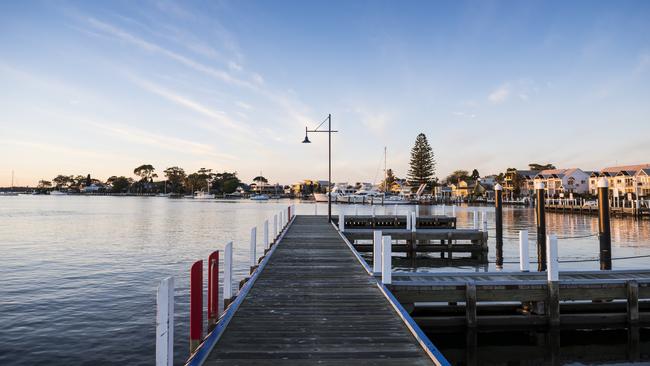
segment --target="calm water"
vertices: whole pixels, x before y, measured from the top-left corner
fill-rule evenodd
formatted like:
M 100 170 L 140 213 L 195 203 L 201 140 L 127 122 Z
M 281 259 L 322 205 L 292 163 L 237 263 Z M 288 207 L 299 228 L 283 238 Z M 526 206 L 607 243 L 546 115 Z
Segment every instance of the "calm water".
M 158 282 L 169 275 L 176 276 L 176 362 L 181 363 L 187 358 L 188 270 L 193 261 L 206 258 L 211 251 L 222 249 L 227 241 L 234 240 L 234 269 L 236 281 L 247 275 L 249 234 L 252 226 L 261 226 L 263 221 L 288 205 L 290 201 L 253 202 L 249 201 L 227 202 L 128 197 L 38 196 L 0 197 L 0 251 L 2 255 L 0 291 L 0 364 L 22 365 L 45 364 L 112 364 L 123 363 L 148 365 L 154 363 L 155 295 Z M 650 222 L 616 218 L 612 221 L 613 257 L 650 255 Z M 505 236 L 504 248 L 506 261 L 517 261 L 517 229 L 528 228 L 533 238 L 534 218 L 530 209 L 512 208 L 504 212 Z M 548 214 L 547 227 L 561 237 L 581 237 L 597 231 L 596 217 Z M 561 259 L 596 258 L 598 245 L 596 237 L 559 240 Z M 648 267 L 649 257 L 614 262 L 614 268 Z M 458 209 L 458 227 L 470 227 L 472 223 L 469 211 Z M 598 261 L 577 263 L 563 263 L 562 268 L 598 268 Z M 314 205 L 295 202 L 298 213 L 314 213 Z M 491 240 L 489 253 L 494 261 L 494 244 Z M 490 230 L 493 225 L 493 212 L 488 212 Z M 517 269 L 517 264 L 506 263 L 505 269 Z M 326 214 L 326 205 L 319 205 L 319 214 Z M 258 230 L 258 242 L 261 250 L 261 230 Z M 368 207 L 359 209 L 359 213 L 370 212 Z

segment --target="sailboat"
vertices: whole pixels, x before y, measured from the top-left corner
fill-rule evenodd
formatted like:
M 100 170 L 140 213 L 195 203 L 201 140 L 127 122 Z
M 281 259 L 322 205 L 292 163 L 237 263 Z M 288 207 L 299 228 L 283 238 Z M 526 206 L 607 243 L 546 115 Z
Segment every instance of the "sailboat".
M 214 199 L 216 195 L 208 193 L 210 192 L 210 181 L 211 180 L 207 179 L 207 190 L 206 192 L 202 191 L 196 191 L 194 195 L 194 199 Z
M 18 194 L 18 192 L 14 192 L 13 190 L 14 186 L 14 172 L 12 169 L 12 173 L 11 186 L 10 191 L 4 192 L 0 192 L 0 195 L 5 196 L 17 196 Z
M 165 180 L 164 183 L 164 193 L 159 193 L 155 196 L 160 197 L 169 197 L 173 194 L 171 193 L 167 193 L 166 186 L 167 188 L 167 180 Z

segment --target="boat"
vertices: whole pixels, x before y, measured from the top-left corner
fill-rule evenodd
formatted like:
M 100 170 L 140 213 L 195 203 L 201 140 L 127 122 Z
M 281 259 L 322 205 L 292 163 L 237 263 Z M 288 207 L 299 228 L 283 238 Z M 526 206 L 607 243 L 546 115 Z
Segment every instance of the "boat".
M 63 192 L 59 190 L 54 190 L 49 193 L 49 194 L 53 196 L 57 196 L 66 195 L 68 194 L 65 192 Z
M 167 198 L 172 196 L 172 193 L 159 193 L 155 196 L 158 197 L 163 197 Z
M 214 199 L 215 197 L 215 195 L 214 194 L 210 194 L 203 191 L 196 191 L 193 197 L 195 199 Z
M 6 192 L 0 192 L 0 196 L 17 196 L 19 193 L 18 192 L 8 191 Z
M 269 200 L 269 196 L 268 196 L 264 194 L 255 194 L 257 195 L 252 195 L 250 198 L 250 200 L 260 201 L 264 201 Z

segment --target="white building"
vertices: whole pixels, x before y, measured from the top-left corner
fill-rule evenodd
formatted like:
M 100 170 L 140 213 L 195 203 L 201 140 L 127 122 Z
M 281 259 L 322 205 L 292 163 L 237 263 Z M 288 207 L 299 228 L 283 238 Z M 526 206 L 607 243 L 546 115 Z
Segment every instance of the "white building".
M 548 197 L 562 196 L 567 197 L 572 193 L 579 194 L 589 193 L 589 173 L 585 172 L 578 168 L 572 168 L 570 169 L 561 169 L 541 170 L 534 178 L 535 182 L 543 182 L 545 185 L 545 190 Z

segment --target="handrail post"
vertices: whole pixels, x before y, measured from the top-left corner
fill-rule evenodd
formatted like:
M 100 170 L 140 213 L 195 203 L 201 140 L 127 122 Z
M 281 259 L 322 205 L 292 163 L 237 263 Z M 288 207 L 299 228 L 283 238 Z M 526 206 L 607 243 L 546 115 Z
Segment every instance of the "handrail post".
M 156 366 L 173 366 L 174 317 L 174 277 L 169 277 L 162 280 L 158 288 L 157 295 L 156 333 Z
M 190 273 L 190 354 L 194 353 L 200 344 L 202 339 L 203 315 L 202 309 L 203 301 L 203 290 L 202 286 L 203 282 L 203 271 L 202 260 L 198 260 L 192 265 Z
M 232 279 L 233 280 L 232 272 L 233 250 L 233 241 L 226 244 L 224 251 L 224 278 L 223 289 L 224 307 L 225 310 L 232 301 L 233 295 Z
M 382 271 L 382 265 L 381 261 L 382 249 L 382 230 L 374 230 L 373 233 L 373 272 L 377 273 Z
M 254 228 L 251 228 L 250 241 L 250 264 L 251 270 L 256 264 L 256 227 L 252 227 Z
M 345 215 L 342 209 L 339 211 L 339 215 L 338 226 L 340 232 L 343 233 L 345 229 Z
M 392 241 L 391 236 L 382 236 L 382 260 L 381 258 L 382 265 L 382 284 L 392 284 Z
M 267 220 L 264 221 L 263 232 L 264 248 L 267 249 L 269 248 L 269 221 Z
M 529 257 L 528 234 L 528 230 L 519 230 L 519 243 L 520 265 L 520 270 L 523 272 L 529 272 L 530 268 Z
M 274 243 L 278 236 L 278 215 L 276 214 L 274 215 L 273 224 L 273 237 Z
M 558 326 L 560 322 L 559 285 L 558 259 L 557 238 L 555 234 L 551 234 L 547 236 L 546 250 L 547 264 L 548 298 L 548 308 L 549 324 L 552 326 Z
M 218 286 L 219 280 L 219 251 L 215 251 L 209 255 L 208 260 L 208 321 L 207 328 L 209 333 L 215 326 L 218 318 L 219 298 Z

